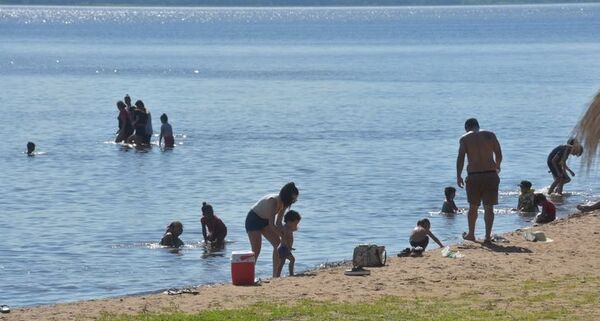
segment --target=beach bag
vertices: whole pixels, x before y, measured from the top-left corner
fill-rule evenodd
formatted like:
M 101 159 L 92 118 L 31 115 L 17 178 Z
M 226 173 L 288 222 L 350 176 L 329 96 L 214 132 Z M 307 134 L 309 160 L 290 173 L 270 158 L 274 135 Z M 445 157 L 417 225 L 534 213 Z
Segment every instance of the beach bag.
M 379 267 L 385 265 L 387 257 L 385 246 L 380 246 L 373 244 L 364 244 L 355 246 L 353 256 L 353 265 L 356 267 Z

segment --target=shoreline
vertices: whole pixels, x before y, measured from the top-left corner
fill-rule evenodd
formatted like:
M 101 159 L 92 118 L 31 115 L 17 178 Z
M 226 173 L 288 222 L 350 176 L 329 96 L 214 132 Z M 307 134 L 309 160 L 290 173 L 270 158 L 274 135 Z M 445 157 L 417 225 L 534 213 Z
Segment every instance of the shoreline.
M 452 245 L 451 249 L 461 251 L 466 257 L 457 259 L 442 258 L 439 249 L 431 247 L 422 257 L 396 257 L 390 254 L 386 266 L 379 268 L 371 268 L 371 277 L 349 277 L 343 275 L 343 270 L 350 265 L 348 261 L 304 272 L 294 277 L 264 280 L 260 286 L 241 287 L 223 283 L 190 287 L 190 291 L 175 295 L 164 294 L 164 290 L 147 294 L 138 294 L 76 302 L 15 308 L 8 314 L 0 314 L 0 320 L 34 320 L 41 319 L 72 320 L 93 319 L 105 314 L 138 314 L 144 312 L 156 313 L 173 310 L 174 305 L 180 312 L 193 313 L 207 310 L 240 308 L 262 302 L 293 302 L 300 298 L 319 301 L 346 302 L 359 302 L 374 300 L 389 295 L 412 297 L 422 289 L 426 289 L 424 297 L 436 297 L 448 295 L 448 287 L 453 288 L 452 295 L 478 288 L 494 288 L 495 282 L 526 282 L 532 280 L 541 281 L 563 277 L 579 276 L 600 277 L 600 211 L 585 213 L 575 213 L 551 223 L 533 227 L 533 230 L 543 231 L 554 241 L 550 243 L 528 242 L 521 235 L 524 228 L 501 234 L 509 243 L 497 243 L 487 246 L 477 242 L 466 242 Z M 585 263 L 578 262 L 577 257 L 586 257 Z M 586 239 L 572 235 L 590 235 Z

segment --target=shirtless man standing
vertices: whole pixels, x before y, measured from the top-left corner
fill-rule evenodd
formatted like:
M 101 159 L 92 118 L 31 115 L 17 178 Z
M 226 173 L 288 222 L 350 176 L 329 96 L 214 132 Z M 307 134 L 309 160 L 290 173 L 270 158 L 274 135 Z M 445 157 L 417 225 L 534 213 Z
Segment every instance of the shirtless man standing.
M 475 118 L 470 118 L 465 123 L 465 129 L 467 133 L 460 138 L 460 145 L 456 164 L 457 172 L 457 184 L 461 189 L 465 184 L 462 177 L 465 153 L 468 159 L 467 171 L 468 175 L 466 179 L 466 191 L 469 204 L 468 221 L 469 229 L 468 233 L 463 233 L 463 238 L 467 240 L 475 241 L 475 227 L 478 215 L 478 209 L 481 202 L 483 203 L 485 213 L 484 216 L 486 233 L 485 240 L 487 242 L 491 241 L 491 234 L 494 218 L 493 206 L 498 204 L 498 192 L 500 179 L 498 175 L 502 158 L 502 154 L 500 145 L 494 133 L 489 131 L 481 131 L 478 122 Z

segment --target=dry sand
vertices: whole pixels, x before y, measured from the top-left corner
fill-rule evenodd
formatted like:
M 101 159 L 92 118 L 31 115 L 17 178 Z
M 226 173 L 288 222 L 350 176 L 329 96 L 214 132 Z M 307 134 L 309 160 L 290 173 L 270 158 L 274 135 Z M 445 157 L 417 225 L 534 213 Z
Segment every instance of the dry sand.
M 437 297 L 458 296 L 475 291 L 485 296 L 495 297 L 494 286 L 504 282 L 541 281 L 570 276 L 600 277 L 600 211 L 584 215 L 580 214 L 532 229 L 542 231 L 554 241 L 550 243 L 527 242 L 518 230 L 504 235 L 509 242 L 485 246 L 479 243 L 467 242 L 452 247 L 466 256 L 459 259 L 443 258 L 439 249 L 432 249 L 419 258 L 390 258 L 386 267 L 371 268 L 372 274 L 366 277 L 350 277 L 343 274 L 345 266 L 323 269 L 297 277 L 290 277 L 273 280 L 260 286 L 238 287 L 226 284 L 196 288 L 198 295 L 188 294 L 174 295 L 158 294 L 77 302 L 73 303 L 15 309 L 9 314 L 0 314 L 0 320 L 86 320 L 99 316 L 102 312 L 134 314 L 145 311 L 178 310 L 189 312 L 214 309 L 242 307 L 259 301 L 268 302 L 293 301 L 299 298 L 343 302 L 365 302 L 386 295 L 392 295 L 409 298 L 416 295 Z

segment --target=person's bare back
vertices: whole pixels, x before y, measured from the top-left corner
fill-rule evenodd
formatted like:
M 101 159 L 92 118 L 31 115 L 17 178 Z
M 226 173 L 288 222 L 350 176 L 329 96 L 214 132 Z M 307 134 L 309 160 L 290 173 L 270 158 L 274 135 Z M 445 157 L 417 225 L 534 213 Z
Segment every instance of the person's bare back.
M 499 154 L 500 146 L 494 133 L 489 131 L 472 131 L 467 133 L 460 138 L 460 148 L 464 150 L 468 160 L 467 169 L 467 173 L 474 173 L 495 171 L 500 169 L 493 156 Z

